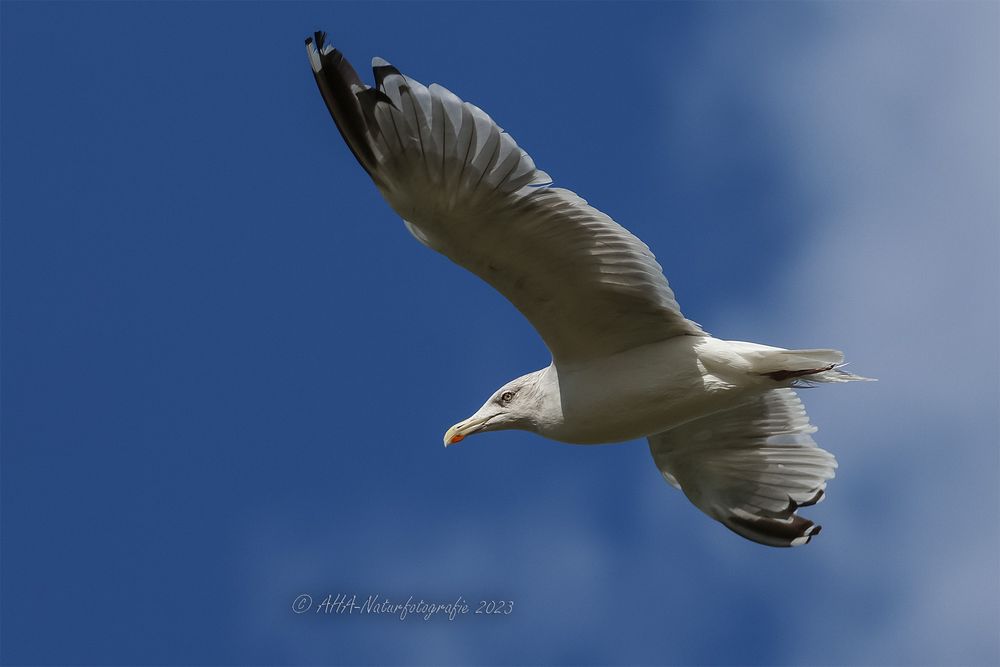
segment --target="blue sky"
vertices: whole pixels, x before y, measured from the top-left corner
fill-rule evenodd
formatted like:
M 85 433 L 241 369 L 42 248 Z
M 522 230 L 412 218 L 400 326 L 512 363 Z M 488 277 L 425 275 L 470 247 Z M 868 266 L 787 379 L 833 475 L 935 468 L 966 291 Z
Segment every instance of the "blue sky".
M 996 3 L 444 4 L 2 3 L 2 17 L 2 661 L 7 664 L 330 663 L 995 664 L 1000 662 L 998 445 L 1000 78 Z M 527 322 L 488 286 L 412 240 L 341 142 L 314 86 L 301 40 L 320 27 L 366 77 L 369 58 L 379 54 L 425 84 L 438 81 L 491 114 L 547 172 L 631 229 L 656 252 L 686 314 L 720 337 L 795 347 L 839 347 L 874 384 L 824 387 L 804 393 L 821 444 L 841 461 L 826 501 L 809 513 L 826 528 L 807 548 L 781 551 L 746 543 L 702 515 L 660 478 L 644 444 L 573 448 L 512 431 L 485 435 L 444 451 L 440 436 L 506 380 L 549 363 L 547 352 Z M 341 593 L 449 600 L 511 599 L 511 616 L 429 621 L 293 614 L 295 596 Z

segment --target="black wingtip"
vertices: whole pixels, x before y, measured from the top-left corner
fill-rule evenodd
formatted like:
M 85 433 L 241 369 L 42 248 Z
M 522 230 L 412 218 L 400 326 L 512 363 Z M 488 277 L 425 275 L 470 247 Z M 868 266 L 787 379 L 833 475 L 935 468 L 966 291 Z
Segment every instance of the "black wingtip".
M 379 183 L 375 170 L 378 162 L 370 144 L 370 132 L 367 126 L 365 115 L 358 98 L 359 93 L 369 88 L 360 79 L 355 70 L 339 51 L 326 43 L 326 32 L 316 31 L 311 38 L 306 39 L 307 53 L 318 88 L 331 115 L 349 148 L 363 168 Z
M 381 90 L 374 88 L 370 88 L 357 94 L 360 101 L 361 100 L 366 100 L 367 104 L 362 105 L 364 109 L 372 108 L 378 103 L 385 103 L 391 106 L 396 107 L 396 106 L 390 97 Z
M 795 508 L 807 507 L 815 505 L 823 500 L 825 493 L 823 489 L 818 489 L 814 495 L 808 499 L 801 502 L 795 502 Z
M 753 517 L 729 516 L 723 522 L 726 527 L 745 538 L 763 545 L 773 547 L 794 547 L 808 544 L 821 530 L 822 526 L 795 514 L 789 514 L 785 516 L 757 516 Z
M 384 90 L 383 80 L 390 76 L 401 76 L 400 71 L 395 67 L 383 59 L 379 58 L 373 62 L 372 69 L 375 82 L 375 89 Z

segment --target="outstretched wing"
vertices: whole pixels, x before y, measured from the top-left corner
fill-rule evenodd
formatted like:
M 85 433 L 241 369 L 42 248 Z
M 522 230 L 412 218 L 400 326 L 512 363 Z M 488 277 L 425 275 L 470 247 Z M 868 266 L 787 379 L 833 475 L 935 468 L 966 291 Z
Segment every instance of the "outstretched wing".
M 558 364 L 587 361 L 679 335 L 705 335 L 698 325 L 684 318 L 657 261 L 644 243 L 571 191 L 549 187 L 550 179 L 487 114 L 438 85 L 422 86 L 379 58 L 372 61 L 376 88 L 366 86 L 340 52 L 325 43 L 323 33 L 306 40 L 307 52 L 322 95 L 347 144 L 387 200 L 417 239 L 484 279 L 515 305 L 539 332 Z
M 820 526 L 796 514 L 798 508 L 815 504 L 822 499 L 827 480 L 833 478 L 837 465 L 833 455 L 817 446 L 810 435 L 817 430 L 810 423 L 801 402 L 791 389 L 783 388 L 769 391 L 735 407 L 694 420 L 648 438 L 654 461 L 667 481 L 681 490 L 701 510 L 743 537 L 765 545 L 786 547 L 804 544 L 820 531 Z

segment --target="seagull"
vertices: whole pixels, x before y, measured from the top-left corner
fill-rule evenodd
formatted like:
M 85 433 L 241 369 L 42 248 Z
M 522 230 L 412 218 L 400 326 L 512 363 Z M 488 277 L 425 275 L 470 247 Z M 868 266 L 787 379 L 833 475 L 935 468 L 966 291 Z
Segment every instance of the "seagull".
M 668 483 L 683 492 L 697 508 L 744 538 L 767 546 L 788 547 L 808 543 L 822 528 L 796 512 L 821 500 L 838 464 L 833 455 L 815 445 L 812 426 L 793 387 L 868 379 L 843 371 L 843 353 L 830 349 L 789 349 L 715 338 L 684 316 L 655 256 L 642 241 L 572 191 L 552 186 L 552 180 L 485 112 L 439 85 L 424 86 L 379 57 L 372 60 L 374 86 L 365 85 L 349 62 L 319 31 L 304 41 L 318 89 L 348 148 L 416 240 L 482 278 L 509 300 L 537 330 L 552 355 L 551 365 L 503 384 L 473 415 L 449 428 L 443 438 L 446 448 L 473 434 L 508 429 L 526 430 L 566 444 L 603 444 L 646 438 L 656 467 Z

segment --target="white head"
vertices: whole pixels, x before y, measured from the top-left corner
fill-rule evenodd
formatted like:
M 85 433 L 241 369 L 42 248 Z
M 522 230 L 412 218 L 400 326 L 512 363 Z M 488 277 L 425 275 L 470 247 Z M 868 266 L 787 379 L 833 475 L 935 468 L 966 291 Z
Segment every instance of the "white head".
M 546 368 L 515 379 L 498 389 L 475 414 L 449 428 L 444 437 L 445 447 L 456 443 L 474 433 L 510 429 L 517 429 L 537 432 L 560 413 L 557 385 L 549 380 Z

